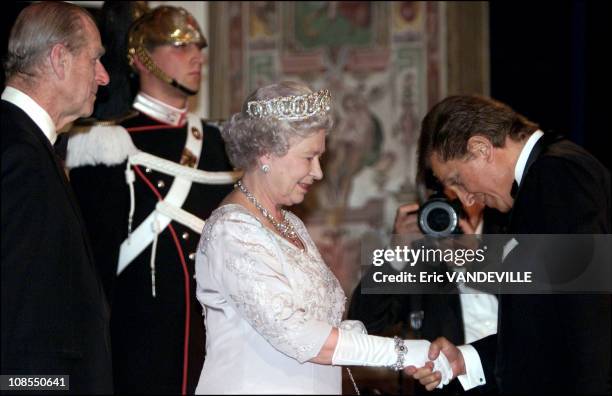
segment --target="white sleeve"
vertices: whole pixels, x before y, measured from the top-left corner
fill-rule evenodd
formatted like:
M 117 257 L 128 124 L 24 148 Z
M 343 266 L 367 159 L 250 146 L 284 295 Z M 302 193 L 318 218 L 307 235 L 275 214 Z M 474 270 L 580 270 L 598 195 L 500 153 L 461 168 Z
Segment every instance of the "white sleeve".
M 463 345 L 458 347 L 462 354 L 464 359 L 466 374 L 457 377 L 465 391 L 469 390 L 478 386 L 486 384 L 486 381 L 481 361 L 477 350 L 471 345 Z
M 223 230 L 208 245 L 207 258 L 213 261 L 210 264 L 227 300 L 250 325 L 276 349 L 302 363 L 316 357 L 333 329 L 332 325 L 313 317 L 301 296 L 292 289 L 291 283 L 286 275 L 285 267 L 292 264 L 287 262 L 276 240 L 255 219 L 231 219 L 223 223 Z

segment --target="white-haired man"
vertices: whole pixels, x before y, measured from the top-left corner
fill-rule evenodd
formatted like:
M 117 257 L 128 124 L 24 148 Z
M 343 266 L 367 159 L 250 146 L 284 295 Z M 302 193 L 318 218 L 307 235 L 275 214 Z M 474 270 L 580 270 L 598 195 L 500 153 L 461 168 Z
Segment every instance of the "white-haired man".
M 109 312 L 79 209 L 61 164 L 54 152 L 57 131 L 77 118 L 91 115 L 98 86 L 108 84 L 109 77 L 99 60 L 104 51 L 97 28 L 91 16 L 82 8 L 63 2 L 40 2 L 27 7 L 20 13 L 11 31 L 5 68 L 7 83 L 1 101 L 2 199 L 2 277 L 1 366 L 3 375 L 67 375 L 63 389 L 82 394 L 113 393 L 109 331 Z

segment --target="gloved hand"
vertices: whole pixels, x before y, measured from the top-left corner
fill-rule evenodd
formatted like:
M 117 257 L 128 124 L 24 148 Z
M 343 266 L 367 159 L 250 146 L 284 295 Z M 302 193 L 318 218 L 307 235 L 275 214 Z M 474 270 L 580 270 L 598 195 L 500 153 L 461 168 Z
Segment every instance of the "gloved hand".
M 453 375 L 452 368 L 447 358 L 442 351 L 434 362 L 434 367 L 432 372 L 439 371 L 441 374 L 441 381 L 436 388 L 441 389 L 451 381 Z
M 408 366 L 423 367 L 428 360 L 430 342 L 426 340 L 401 340 L 363 334 L 353 330 L 346 330 L 347 326 L 341 325 L 338 330 L 339 336 L 335 351 L 332 357 L 332 365 L 346 365 L 388 367 L 399 370 Z M 434 362 L 434 371 L 440 371 L 442 375 L 441 387 L 449 382 L 452 377 L 452 370 L 448 361 L 444 355 L 440 355 Z

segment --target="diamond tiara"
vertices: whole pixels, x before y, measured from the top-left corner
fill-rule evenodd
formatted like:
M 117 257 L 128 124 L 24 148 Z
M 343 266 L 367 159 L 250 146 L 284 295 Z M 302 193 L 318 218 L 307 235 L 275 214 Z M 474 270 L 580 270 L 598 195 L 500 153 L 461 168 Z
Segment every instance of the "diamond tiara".
M 252 118 L 275 118 L 279 120 L 302 120 L 318 114 L 325 114 L 331 110 L 331 96 L 329 90 L 323 89 L 313 93 L 304 95 L 281 97 L 257 101 L 248 101 L 246 113 Z

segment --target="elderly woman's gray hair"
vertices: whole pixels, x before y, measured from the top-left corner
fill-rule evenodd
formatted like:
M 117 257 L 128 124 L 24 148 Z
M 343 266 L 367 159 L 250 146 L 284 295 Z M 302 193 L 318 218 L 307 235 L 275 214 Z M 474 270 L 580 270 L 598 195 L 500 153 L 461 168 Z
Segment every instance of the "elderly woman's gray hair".
M 226 149 L 229 159 L 236 168 L 243 169 L 256 165 L 257 158 L 263 155 L 270 154 L 282 156 L 287 153 L 291 145 L 322 129 L 329 131 L 333 125 L 333 121 L 329 106 L 330 95 L 325 89 L 314 94 L 318 107 L 313 111 L 307 112 L 305 108 L 288 114 L 297 116 L 277 117 L 265 113 L 266 103 L 278 98 L 299 97 L 314 93 L 305 83 L 286 81 L 260 88 L 251 93 L 245 100 L 241 112 L 233 115 L 225 124 L 221 132 L 226 145 Z

